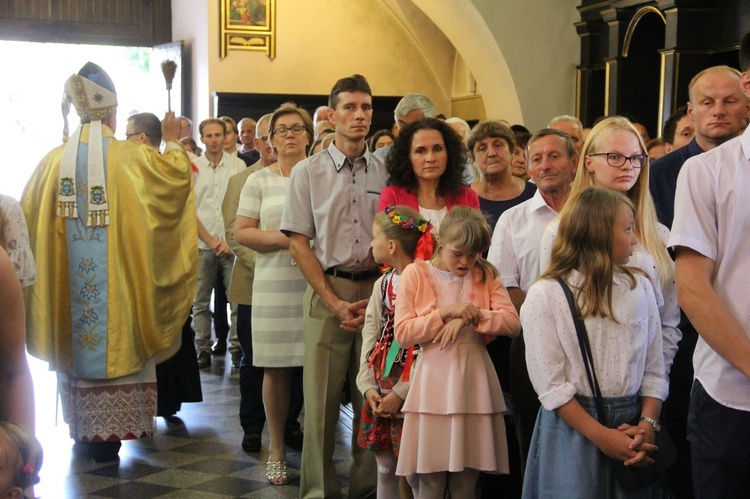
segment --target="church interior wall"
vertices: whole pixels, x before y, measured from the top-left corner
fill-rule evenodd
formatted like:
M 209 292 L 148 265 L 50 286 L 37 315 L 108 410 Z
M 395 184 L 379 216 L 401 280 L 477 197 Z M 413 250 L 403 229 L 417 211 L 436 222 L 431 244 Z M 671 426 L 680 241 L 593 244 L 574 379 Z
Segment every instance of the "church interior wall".
M 575 115 L 576 89 L 576 66 L 579 60 L 580 40 L 573 25 L 579 19 L 576 7 L 580 4 L 580 0 L 529 0 L 519 1 L 471 0 L 490 30 L 502 52 L 509 69 L 521 109 L 524 125 L 533 130 L 546 126 L 550 118 L 562 114 Z M 489 87 L 482 85 L 482 93 L 507 91 L 500 87 Z M 491 115 L 487 118 L 504 118 Z
M 573 23 L 576 19 L 576 0 L 549 1 L 499 2 L 490 0 L 384 0 L 373 2 L 284 0 L 277 2 L 276 58 L 272 60 L 262 52 L 229 51 L 226 58 L 220 59 L 219 8 L 197 0 L 188 0 L 189 6 L 173 0 L 173 38 L 189 40 L 193 46 L 195 84 L 193 102 L 197 117 L 211 111 L 212 92 L 224 92 L 326 95 L 337 78 L 355 73 L 364 73 L 376 95 L 398 96 L 411 92 L 424 93 L 435 102 L 438 112 L 471 120 L 499 118 L 537 128 L 544 126 L 551 116 L 564 113 L 573 114 L 575 102 L 575 67 L 578 56 L 578 40 Z
M 327 0 L 325 9 L 321 9 L 321 2 L 310 2 L 306 0 L 285 0 L 277 2 L 277 17 L 276 58 L 272 60 L 264 52 L 229 51 L 226 58 L 222 60 L 219 53 L 219 8 L 210 8 L 207 16 L 208 28 L 207 58 L 209 92 L 231 92 L 285 94 L 310 94 L 327 95 L 332 85 L 338 78 L 356 73 L 366 75 L 375 95 L 397 96 L 416 91 L 426 94 L 434 101 L 439 112 L 450 113 L 450 98 L 415 42 L 391 13 L 379 2 L 352 2 L 348 0 Z M 211 96 L 203 90 L 198 99 L 209 100 Z M 392 113 L 392 109 L 375 111 Z

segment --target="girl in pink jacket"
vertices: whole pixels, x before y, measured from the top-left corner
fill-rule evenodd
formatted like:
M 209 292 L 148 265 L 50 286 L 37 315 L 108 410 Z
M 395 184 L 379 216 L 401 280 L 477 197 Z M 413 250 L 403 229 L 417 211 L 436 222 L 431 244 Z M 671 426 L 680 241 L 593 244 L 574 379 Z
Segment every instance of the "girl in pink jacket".
M 486 343 L 499 335 L 516 336 L 520 328 L 519 317 L 495 268 L 478 256 L 490 245 L 491 233 L 483 215 L 473 208 L 456 207 L 446 215 L 439 230 L 437 251 L 429 262 L 418 261 L 404 270 L 396 303 L 395 338 L 403 348 L 420 343 L 420 360 L 402 411 L 405 415 L 397 473 L 408 478 L 416 496 L 442 498 L 447 484 L 452 498 L 473 498 L 479 471 L 508 474 L 507 446 L 503 416 L 505 406 L 499 381 L 486 350 Z

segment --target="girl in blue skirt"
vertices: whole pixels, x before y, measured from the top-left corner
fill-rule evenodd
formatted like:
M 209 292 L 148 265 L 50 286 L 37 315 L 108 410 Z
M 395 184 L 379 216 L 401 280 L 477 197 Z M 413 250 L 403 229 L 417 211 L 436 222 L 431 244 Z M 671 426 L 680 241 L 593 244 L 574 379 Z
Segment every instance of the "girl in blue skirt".
M 568 201 L 560 216 L 559 232 L 553 247 L 550 267 L 530 289 L 521 311 L 529 375 L 542 405 L 535 427 L 524 480 L 523 498 L 552 497 L 581 498 L 652 497 L 655 485 L 626 492 L 614 478 L 611 458 L 631 466 L 652 466 L 655 438 L 662 402 L 668 395 L 668 384 L 664 366 L 659 313 L 650 281 L 642 272 L 626 267 L 637 245 L 634 223 L 635 208 L 627 197 L 614 191 L 591 187 L 580 191 Z M 604 404 L 606 426 L 599 422 L 570 307 L 558 277 L 571 289 L 585 326 L 591 347 L 594 367 Z M 627 155 L 631 151 L 614 151 Z

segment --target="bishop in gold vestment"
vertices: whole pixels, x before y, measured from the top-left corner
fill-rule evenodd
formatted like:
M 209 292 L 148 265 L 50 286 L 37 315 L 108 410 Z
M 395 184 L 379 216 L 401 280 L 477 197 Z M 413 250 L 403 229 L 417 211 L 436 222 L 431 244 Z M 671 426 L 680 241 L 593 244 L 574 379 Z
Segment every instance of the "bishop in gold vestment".
M 190 160 L 176 140 L 180 122 L 170 113 L 162 124 L 166 146 L 164 154 L 114 137 L 116 98 L 112 82 L 100 67 L 89 63 L 66 83 L 66 97 L 74 104 L 83 123 L 66 144 L 53 150 L 40 163 L 26 187 L 22 201 L 38 271 L 37 284 L 26 289 L 28 352 L 45 361 L 58 373 L 64 416 L 76 443 L 115 442 L 152 435 L 156 408 L 155 364 L 178 349 L 181 329 L 188 316 L 196 285 L 197 235 Z

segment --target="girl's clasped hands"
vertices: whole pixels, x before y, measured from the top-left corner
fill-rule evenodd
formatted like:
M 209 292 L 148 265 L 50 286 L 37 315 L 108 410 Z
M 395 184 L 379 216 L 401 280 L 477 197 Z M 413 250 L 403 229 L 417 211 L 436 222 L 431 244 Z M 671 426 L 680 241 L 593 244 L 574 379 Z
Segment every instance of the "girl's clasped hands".
M 445 324 L 433 340 L 433 343 L 439 343 L 441 351 L 455 342 L 461 330 L 467 326 L 477 326 L 481 318 L 481 310 L 474 304 L 470 302 L 468 303 L 458 303 L 440 307 L 440 314 L 442 319 Z

